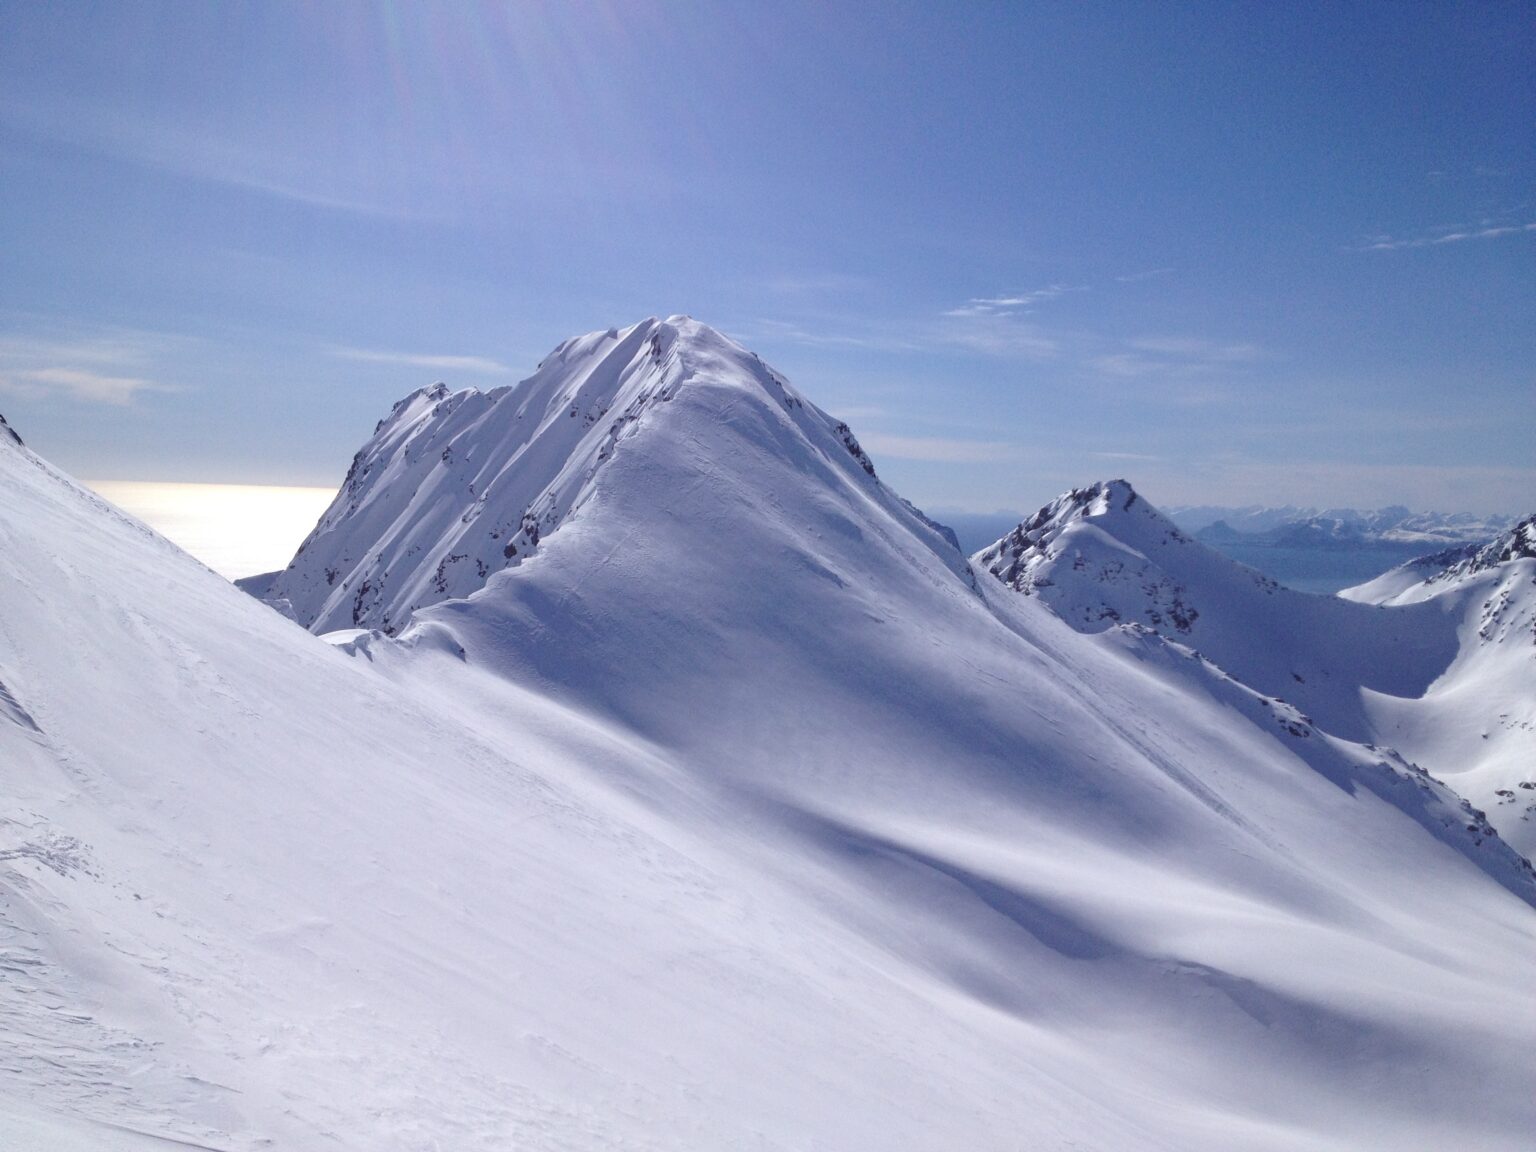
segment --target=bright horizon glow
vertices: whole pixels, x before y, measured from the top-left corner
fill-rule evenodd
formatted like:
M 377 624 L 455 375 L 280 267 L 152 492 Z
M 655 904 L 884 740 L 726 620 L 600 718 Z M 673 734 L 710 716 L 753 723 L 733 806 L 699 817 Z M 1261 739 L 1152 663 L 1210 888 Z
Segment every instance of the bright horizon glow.
M 228 483 L 331 484 L 394 400 L 441 377 L 454 388 L 512 383 L 567 337 L 683 311 L 739 339 L 857 431 L 896 490 L 923 507 L 1034 509 L 1065 489 L 1123 474 L 1154 502 L 1423 508 L 1523 514 L 1536 509 L 1536 163 L 1528 13 L 1521 6 L 1271 5 L 1109 3 L 951 6 L 895 3 L 873 11 L 789 0 L 770 8 L 668 0 L 573 0 L 565 5 L 0 3 L 0 177 L 7 190 L 6 276 L 0 280 L 0 409 L 32 446 L 72 473 Z
M 337 493 L 330 488 L 133 481 L 90 481 L 89 488 L 138 519 L 229 580 L 285 568 L 298 547 Z

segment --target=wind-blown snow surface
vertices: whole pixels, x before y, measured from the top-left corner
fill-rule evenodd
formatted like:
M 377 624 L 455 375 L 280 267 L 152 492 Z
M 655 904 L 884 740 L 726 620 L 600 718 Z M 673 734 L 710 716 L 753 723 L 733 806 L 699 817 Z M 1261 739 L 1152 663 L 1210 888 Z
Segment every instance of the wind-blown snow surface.
M 530 560 L 493 574 L 474 595 L 419 608 L 396 640 L 365 632 L 336 649 L 265 609 L 15 447 L 0 448 L 0 671 L 8 701 L 0 742 L 6 770 L 0 1136 L 46 1129 L 63 1149 L 103 1147 L 102 1122 L 220 1148 L 1306 1149 L 1524 1147 L 1536 1120 L 1529 1050 L 1535 1032 L 1536 918 L 1527 868 L 1439 786 L 1384 755 L 1331 739 L 1162 639 L 1127 626 L 1095 639 L 989 578 L 977 581 L 939 534 L 879 483 L 841 429 L 707 328 L 649 323 L 695 366 L 578 482 Z M 506 490 L 542 494 L 563 470 L 538 438 Z M 588 339 L 580 365 L 632 339 L 635 329 Z M 401 579 L 379 601 L 409 607 L 417 584 Z

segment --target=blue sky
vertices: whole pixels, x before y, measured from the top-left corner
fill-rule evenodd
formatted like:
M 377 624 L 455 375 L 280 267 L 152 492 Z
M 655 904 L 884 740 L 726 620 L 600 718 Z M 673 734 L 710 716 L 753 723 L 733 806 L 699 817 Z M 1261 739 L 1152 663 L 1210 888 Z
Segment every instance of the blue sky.
M 1159 503 L 1320 503 L 1527 512 L 1536 506 L 1536 21 L 1525 5 L 568 3 L 560 5 L 187 3 L 0 4 L 0 170 L 5 218 L 0 297 L 0 408 L 36 448 L 79 476 L 334 485 L 375 421 L 401 393 L 436 379 L 479 388 L 514 382 L 567 335 L 684 311 L 739 337 L 855 428 L 900 491 L 930 508 L 1031 509 L 1067 486 L 1124 474 Z

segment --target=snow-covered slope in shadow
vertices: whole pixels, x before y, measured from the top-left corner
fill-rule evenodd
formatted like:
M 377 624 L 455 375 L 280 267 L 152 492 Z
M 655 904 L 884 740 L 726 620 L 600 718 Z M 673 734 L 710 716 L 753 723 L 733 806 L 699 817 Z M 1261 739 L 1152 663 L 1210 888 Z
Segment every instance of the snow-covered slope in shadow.
M 333 648 L 265 609 L 23 452 L 0 446 L 0 672 L 10 700 L 0 730 L 8 814 L 0 871 L 8 1077 L 0 1099 L 65 1115 L 81 1149 L 101 1145 L 88 1117 L 222 1148 L 902 1148 L 1329 1149 L 1523 1145 L 1536 1120 L 1525 1055 L 1535 1027 L 1536 921 L 1528 872 L 1442 788 L 1392 761 L 1317 735 L 1213 671 L 1170 678 L 1133 633 L 1086 637 L 996 580 L 977 581 L 938 531 L 877 483 L 843 433 L 787 403 L 730 343 L 702 328 L 688 337 L 711 366 L 639 419 L 590 476 L 527 561 L 490 575 L 472 595 L 418 608 L 398 639 L 366 631 Z M 543 492 L 565 472 L 534 452 Z

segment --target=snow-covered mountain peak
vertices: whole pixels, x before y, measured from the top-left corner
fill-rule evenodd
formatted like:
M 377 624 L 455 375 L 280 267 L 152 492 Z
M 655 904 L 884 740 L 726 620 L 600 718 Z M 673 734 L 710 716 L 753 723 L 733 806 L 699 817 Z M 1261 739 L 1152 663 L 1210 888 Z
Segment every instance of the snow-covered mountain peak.
M 1060 525 L 1086 517 L 1100 517 L 1130 510 L 1139 498 L 1129 482 L 1122 478 L 1093 483 L 1086 487 L 1069 491 L 1038 511 L 1029 523 L 1041 525 Z
M 0 443 L 12 443 L 18 446 L 23 445 L 22 437 L 9 425 L 3 415 L 0 415 Z
M 1053 574 L 1059 557 L 1070 555 L 1074 569 L 1082 572 L 1093 562 L 1092 557 L 1102 553 L 1106 565 L 1099 575 L 1101 583 L 1127 571 L 1126 564 L 1139 568 L 1150 562 L 1151 554 L 1171 545 L 1179 549 L 1197 545 L 1136 492 L 1126 480 L 1114 479 L 1071 490 L 1040 509 L 1008 535 L 978 555 L 976 563 L 1016 590 L 1029 595 L 1054 583 Z M 1099 618 L 1106 628 L 1121 618 L 1112 608 Z M 1161 619 L 1149 619 L 1155 626 Z
M 578 336 L 559 345 L 518 385 L 483 392 L 437 385 L 415 391 L 396 404 L 356 456 L 336 500 L 285 570 L 264 587 L 266 598 L 289 600 L 299 621 L 318 632 L 359 626 L 398 634 L 418 608 L 478 592 L 496 572 L 519 565 L 541 550 L 551 534 L 610 488 L 609 466 L 617 456 L 644 456 L 663 471 L 720 480 L 729 473 L 773 494 L 792 476 L 820 476 L 821 488 L 801 489 L 806 500 L 820 502 L 827 488 L 853 484 L 875 505 L 901 520 L 958 573 L 965 563 L 943 530 L 879 485 L 873 464 L 848 426 L 818 410 L 760 358 L 718 331 L 687 316 L 676 315 Z M 676 493 L 663 484 L 652 487 L 646 517 L 672 515 Z M 608 524 L 611 533 L 632 532 L 636 523 Z M 652 485 L 641 468 L 625 482 Z
M 1021 524 L 1022 528 L 1039 533 L 1060 529 L 1077 520 L 1107 516 L 1129 511 L 1139 498 L 1129 483 L 1122 479 L 1095 482 L 1096 483 L 1064 493 Z
M 1079 632 L 1099 633 L 1133 622 L 1202 652 L 1224 671 L 1267 696 L 1296 702 L 1331 732 L 1354 740 L 1368 740 L 1371 730 L 1361 710 L 1360 689 L 1416 698 L 1450 662 L 1456 650 L 1455 630 L 1429 610 L 1384 616 L 1365 606 L 1330 597 L 1294 592 L 1185 534 L 1124 482 L 1110 482 L 1068 492 L 972 560 L 1013 590 L 1037 598 Z
M 452 391 L 445 382 L 439 381 L 431 385 L 416 389 L 395 403 L 389 415 L 379 421 L 375 428 L 375 433 L 382 431 L 386 425 L 395 424 L 408 421 L 433 405 L 448 398 Z

